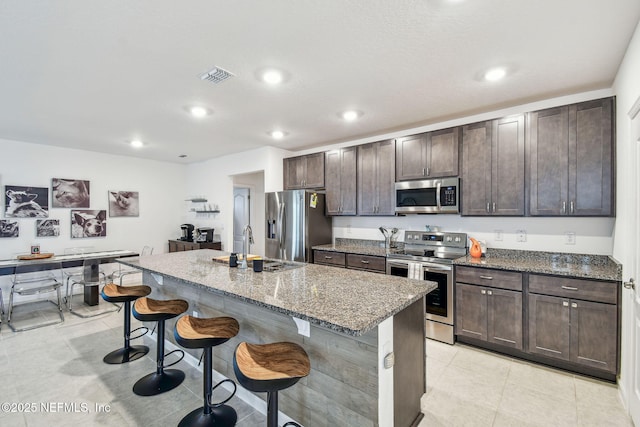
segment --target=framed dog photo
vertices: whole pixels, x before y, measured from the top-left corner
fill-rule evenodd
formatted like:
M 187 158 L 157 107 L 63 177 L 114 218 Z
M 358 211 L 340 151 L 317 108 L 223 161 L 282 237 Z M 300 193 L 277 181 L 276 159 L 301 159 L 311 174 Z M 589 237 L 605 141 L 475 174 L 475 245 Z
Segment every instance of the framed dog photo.
M 5 186 L 5 218 L 46 218 L 49 216 L 48 197 L 49 188 L 43 187 L 9 186 Z
M 129 191 L 108 191 L 109 203 L 109 217 L 139 217 L 139 192 Z
M 45 220 L 36 220 L 36 237 L 58 237 L 60 234 L 60 221 L 57 219 L 47 219 Z
M 71 238 L 105 237 L 107 232 L 106 223 L 106 210 L 71 210 Z
M 57 178 L 52 178 L 52 208 L 90 208 L 90 181 L 84 180 Z
M 19 237 L 19 226 L 18 221 L 0 220 L 0 238 Z

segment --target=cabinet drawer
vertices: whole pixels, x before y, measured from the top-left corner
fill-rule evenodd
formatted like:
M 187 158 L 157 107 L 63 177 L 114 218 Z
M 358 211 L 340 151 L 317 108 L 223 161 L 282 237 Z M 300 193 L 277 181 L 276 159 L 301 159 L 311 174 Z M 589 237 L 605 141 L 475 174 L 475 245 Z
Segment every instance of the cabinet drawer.
M 460 282 L 483 286 L 520 291 L 522 290 L 522 273 L 491 269 L 457 266 L 455 270 L 456 276 L 456 282 Z
M 533 293 L 558 296 L 612 304 L 617 304 L 617 284 L 614 282 L 603 282 L 587 280 L 568 278 L 556 276 L 550 276 L 531 274 L 529 277 L 529 292 Z
M 385 272 L 386 266 L 386 260 L 384 257 L 372 256 L 353 254 L 347 254 L 346 264 L 348 268 L 358 269 L 362 269 L 375 272 Z
M 314 250 L 314 263 L 344 267 L 345 265 L 345 253 L 319 250 Z

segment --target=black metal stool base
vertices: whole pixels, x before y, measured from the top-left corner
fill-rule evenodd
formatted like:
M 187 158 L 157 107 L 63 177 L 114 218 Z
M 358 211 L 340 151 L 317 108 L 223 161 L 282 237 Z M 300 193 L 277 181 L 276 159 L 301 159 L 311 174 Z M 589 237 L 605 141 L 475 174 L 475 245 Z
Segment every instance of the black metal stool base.
M 103 361 L 108 364 L 121 364 L 126 363 L 137 360 L 145 355 L 149 352 L 149 347 L 141 345 L 137 345 L 135 346 L 130 346 L 127 350 L 126 348 L 122 348 L 115 350 L 104 356 Z
M 178 427 L 210 427 L 214 426 L 231 427 L 236 425 L 237 419 L 237 413 L 233 408 L 227 405 L 222 405 L 217 407 L 211 408 L 211 414 L 204 414 L 204 407 L 201 407 L 191 412 L 182 419 L 178 425 Z
M 179 386 L 185 380 L 185 374 L 183 371 L 172 369 L 168 369 L 159 374 L 155 372 L 147 375 L 143 377 L 134 384 L 133 389 L 134 393 L 141 396 L 151 396 L 160 394 L 171 390 Z

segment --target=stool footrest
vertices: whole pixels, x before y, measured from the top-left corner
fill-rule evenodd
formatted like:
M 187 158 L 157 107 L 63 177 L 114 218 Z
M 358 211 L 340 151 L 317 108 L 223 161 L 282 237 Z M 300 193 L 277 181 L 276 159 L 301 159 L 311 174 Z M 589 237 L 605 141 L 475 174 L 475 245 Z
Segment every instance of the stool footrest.
M 181 353 L 181 357 L 176 361 L 170 364 L 165 365 L 163 364 L 162 368 L 167 368 L 175 365 L 184 359 L 185 355 L 184 351 L 179 349 L 177 349 L 165 354 L 164 357 L 170 356 L 172 354 L 177 352 Z
M 145 330 L 144 333 L 134 337 L 131 337 L 128 339 L 133 340 L 138 339 L 142 337 L 148 333 L 150 329 L 144 326 L 141 326 L 131 331 L 130 334 L 140 330 L 143 329 Z
M 237 389 L 237 385 L 232 379 L 226 379 L 219 382 L 214 386 L 212 388 L 207 398 L 207 402 L 209 406 L 213 408 L 218 407 L 225 404 L 233 398 L 236 393 Z M 216 403 L 211 403 L 211 399 L 213 396 L 215 390 L 224 383 L 229 382 L 233 385 L 233 390 L 231 394 L 226 399 Z
M 302 427 L 301 425 L 295 422 L 291 421 L 286 423 L 281 427 L 295 426 L 293 427 Z

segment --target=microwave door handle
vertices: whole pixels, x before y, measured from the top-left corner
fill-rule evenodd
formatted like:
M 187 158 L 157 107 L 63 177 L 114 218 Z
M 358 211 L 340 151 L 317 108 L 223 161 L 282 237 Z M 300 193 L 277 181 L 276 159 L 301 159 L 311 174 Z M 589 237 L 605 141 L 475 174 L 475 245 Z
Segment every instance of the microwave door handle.
M 436 200 L 437 210 L 440 211 L 441 209 L 440 188 L 441 190 L 441 181 L 437 181 L 436 186 Z

